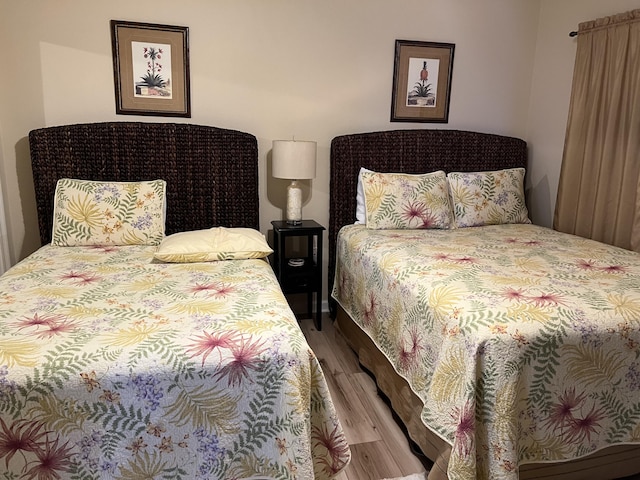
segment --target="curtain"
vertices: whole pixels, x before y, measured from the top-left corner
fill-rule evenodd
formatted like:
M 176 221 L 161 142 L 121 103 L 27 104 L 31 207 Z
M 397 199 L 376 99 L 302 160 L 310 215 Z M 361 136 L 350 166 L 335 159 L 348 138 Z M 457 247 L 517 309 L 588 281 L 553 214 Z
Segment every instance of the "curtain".
M 640 251 L 640 9 L 579 24 L 570 106 L 554 219 L 554 229 L 630 249 Z

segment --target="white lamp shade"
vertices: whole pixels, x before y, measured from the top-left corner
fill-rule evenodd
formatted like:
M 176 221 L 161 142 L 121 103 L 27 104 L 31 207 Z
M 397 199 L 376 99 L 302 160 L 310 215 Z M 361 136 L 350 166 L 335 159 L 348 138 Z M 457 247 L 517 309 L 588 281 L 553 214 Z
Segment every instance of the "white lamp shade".
M 316 172 L 316 157 L 317 143 L 312 141 L 274 140 L 272 150 L 272 175 L 276 178 L 301 180 L 299 179 L 310 179 L 315 178 Z

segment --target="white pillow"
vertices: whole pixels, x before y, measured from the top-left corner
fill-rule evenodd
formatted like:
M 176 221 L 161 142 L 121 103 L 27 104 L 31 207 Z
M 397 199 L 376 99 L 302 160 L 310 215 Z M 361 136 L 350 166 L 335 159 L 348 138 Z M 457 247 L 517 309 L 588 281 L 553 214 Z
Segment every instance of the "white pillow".
M 358 175 L 357 184 L 357 192 L 356 199 L 357 203 L 356 208 L 356 220 L 355 224 L 366 224 L 366 209 L 365 204 L 364 191 L 362 181 L 362 174 L 365 172 L 370 172 L 372 171 L 362 167 L 361 168 Z

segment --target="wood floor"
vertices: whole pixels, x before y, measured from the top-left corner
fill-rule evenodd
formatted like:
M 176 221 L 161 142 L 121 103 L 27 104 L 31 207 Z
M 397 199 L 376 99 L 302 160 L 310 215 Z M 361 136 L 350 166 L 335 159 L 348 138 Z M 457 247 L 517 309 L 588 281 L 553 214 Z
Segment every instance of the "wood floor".
M 383 399 L 379 396 L 374 382 L 371 377 L 360 368 L 355 355 L 334 328 L 326 312 L 323 317 L 322 331 L 318 331 L 311 320 L 301 320 L 300 323 L 310 345 L 320 360 L 335 405 L 348 441 L 351 447 L 352 459 L 349 466 L 335 479 L 340 480 L 374 480 L 397 477 L 425 471 L 429 465 L 424 465 L 419 457 L 413 454 L 406 436 Z

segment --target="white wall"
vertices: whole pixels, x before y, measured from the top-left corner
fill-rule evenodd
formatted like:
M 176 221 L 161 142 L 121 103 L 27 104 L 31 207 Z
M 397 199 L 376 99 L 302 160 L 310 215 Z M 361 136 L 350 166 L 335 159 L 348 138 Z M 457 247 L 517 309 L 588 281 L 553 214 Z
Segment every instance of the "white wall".
M 529 194 L 531 213 L 535 223 L 551 226 L 553 220 L 569 105 L 577 39 L 568 37 L 569 31 L 577 31 L 579 23 L 640 8 L 639 0 L 541 0 L 541 5 L 531 92 L 531 98 L 526 138 L 529 150 Z

